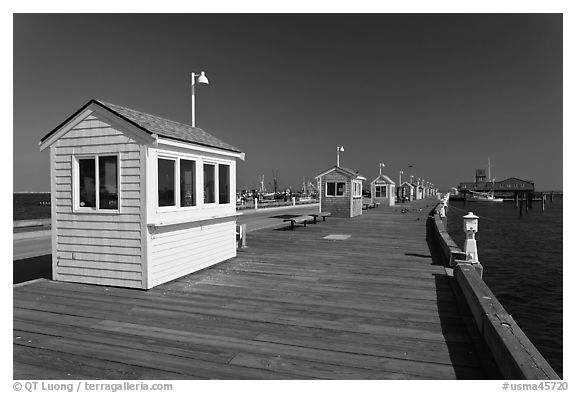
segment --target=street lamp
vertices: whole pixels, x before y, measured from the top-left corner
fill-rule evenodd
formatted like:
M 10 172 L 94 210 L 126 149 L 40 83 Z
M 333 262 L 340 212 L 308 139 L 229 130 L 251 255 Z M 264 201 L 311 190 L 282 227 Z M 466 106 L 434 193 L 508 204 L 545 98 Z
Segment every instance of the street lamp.
M 191 110 L 192 108 L 191 114 L 192 126 L 195 127 L 195 86 L 196 78 L 198 79 L 198 83 L 201 84 L 209 84 L 209 83 L 204 71 L 202 71 L 199 75 L 194 73 L 191 73 Z
M 382 174 L 382 167 L 385 167 L 385 164 L 384 163 L 380 163 L 379 166 L 379 173 L 381 177 Z
M 344 151 L 344 147 L 342 146 L 337 146 L 337 167 L 339 167 L 339 153 Z
M 402 183 L 402 174 L 404 173 L 401 169 L 399 172 L 399 187 Z

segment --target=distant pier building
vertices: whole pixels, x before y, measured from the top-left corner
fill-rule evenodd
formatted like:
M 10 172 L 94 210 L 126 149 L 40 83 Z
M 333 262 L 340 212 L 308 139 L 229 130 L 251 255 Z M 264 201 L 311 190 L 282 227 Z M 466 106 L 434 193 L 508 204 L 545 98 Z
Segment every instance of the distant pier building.
M 348 218 L 354 217 L 362 214 L 362 185 L 366 178 L 352 170 L 338 166 L 334 166 L 316 176 L 319 186 L 320 212 L 330 212 L 332 216 Z
M 380 203 L 387 206 L 394 206 L 396 197 L 396 183 L 387 176 L 383 174 L 381 174 L 371 182 L 371 198 L 372 202 L 376 203 Z
M 470 191 L 479 192 L 489 192 L 493 191 L 495 197 L 506 198 L 513 198 L 517 195 L 521 195 L 534 193 L 535 189 L 534 181 L 530 180 L 525 180 L 514 177 L 512 177 L 499 181 L 488 181 L 485 174 L 485 170 L 476 170 L 476 182 L 463 182 L 459 184 L 458 189 L 459 192 L 464 194 Z

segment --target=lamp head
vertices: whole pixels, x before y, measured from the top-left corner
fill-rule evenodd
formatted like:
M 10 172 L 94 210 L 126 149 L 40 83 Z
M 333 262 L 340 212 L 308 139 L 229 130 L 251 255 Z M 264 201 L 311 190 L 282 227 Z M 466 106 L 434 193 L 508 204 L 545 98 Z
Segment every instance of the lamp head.
M 209 84 L 208 78 L 205 76 L 205 72 L 203 70 L 200 74 L 200 76 L 198 78 L 198 83 L 207 84 Z

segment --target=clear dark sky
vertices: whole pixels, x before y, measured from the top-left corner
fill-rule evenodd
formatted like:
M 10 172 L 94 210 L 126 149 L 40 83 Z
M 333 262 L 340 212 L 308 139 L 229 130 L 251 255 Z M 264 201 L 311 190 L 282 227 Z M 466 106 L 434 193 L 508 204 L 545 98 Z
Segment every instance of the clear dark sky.
M 562 59 L 562 14 L 404 14 L 310 14 L 118 15 L 43 15 L 15 14 L 14 19 L 14 116 L 13 139 L 14 191 L 49 191 L 49 153 L 38 151 L 38 141 L 91 98 L 95 98 L 189 124 L 190 120 L 190 72 L 206 71 L 211 84 L 197 89 L 196 125 L 246 152 L 246 161 L 239 163 L 237 188 L 256 188 L 259 174 L 265 174 L 267 184 L 277 170 L 280 186 L 300 188 L 304 177 L 308 180 L 336 163 L 336 146 L 344 145 L 340 164 L 358 171 L 370 180 L 378 175 L 378 162 L 386 163 L 384 172 L 397 182 L 399 170 L 424 178 L 444 190 L 463 181 L 474 181 L 474 169 L 485 168 L 489 156 L 492 163 L 492 176 L 499 180 L 512 176 L 535 181 L 537 190 L 562 190 Z

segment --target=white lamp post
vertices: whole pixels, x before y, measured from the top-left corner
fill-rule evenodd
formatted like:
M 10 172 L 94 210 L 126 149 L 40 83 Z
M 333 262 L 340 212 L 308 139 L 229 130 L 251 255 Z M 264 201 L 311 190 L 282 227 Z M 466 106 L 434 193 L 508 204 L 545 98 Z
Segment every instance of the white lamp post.
M 339 167 L 339 153 L 344 151 L 344 147 L 342 146 L 337 146 L 337 167 Z
M 385 167 L 385 164 L 384 163 L 380 163 L 379 166 L 379 174 L 381 177 L 382 173 L 382 167 Z
M 205 84 L 209 84 L 209 83 L 204 71 L 202 71 L 199 75 L 191 72 L 191 114 L 192 126 L 195 127 L 195 83 L 197 77 L 198 79 L 198 83 Z
M 475 235 L 478 231 L 478 217 L 471 212 L 470 211 L 467 215 L 463 216 L 464 222 L 464 231 L 466 234 L 466 238 L 464 247 L 464 251 L 467 256 L 467 261 L 473 263 L 479 263 L 478 256 L 477 246 L 476 244 Z

